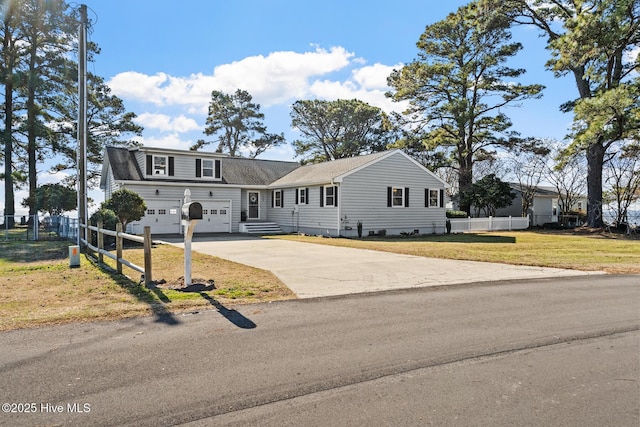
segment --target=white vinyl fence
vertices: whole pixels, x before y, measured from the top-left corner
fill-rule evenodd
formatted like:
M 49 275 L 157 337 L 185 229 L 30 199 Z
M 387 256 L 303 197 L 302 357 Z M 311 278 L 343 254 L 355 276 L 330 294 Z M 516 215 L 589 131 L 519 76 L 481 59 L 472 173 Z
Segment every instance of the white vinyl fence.
M 527 229 L 530 225 L 530 221 L 529 217 L 513 217 L 509 216 L 509 217 L 467 218 L 454 218 L 450 219 L 452 233 L 459 233 L 479 231 L 519 230 Z

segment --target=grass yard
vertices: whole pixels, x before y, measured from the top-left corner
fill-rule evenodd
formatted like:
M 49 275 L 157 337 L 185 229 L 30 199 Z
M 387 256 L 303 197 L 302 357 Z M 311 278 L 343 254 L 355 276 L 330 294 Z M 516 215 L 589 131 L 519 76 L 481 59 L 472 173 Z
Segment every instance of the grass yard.
M 614 234 L 592 234 L 573 232 L 520 231 L 515 232 L 468 233 L 453 235 L 426 235 L 414 237 L 377 237 L 358 239 L 328 238 L 292 235 L 274 237 L 285 239 L 322 244 L 375 250 L 428 257 L 493 262 L 520 265 L 527 265 L 564 268 L 588 271 L 605 271 L 609 273 L 628 274 L 640 274 L 640 239 Z
M 82 255 L 80 268 L 69 268 L 68 251 L 69 242 L 63 241 L 15 242 L 0 242 L 0 330 L 5 330 L 43 325 L 83 321 L 115 319 L 153 314 L 167 317 L 174 313 L 214 307 L 219 309 L 228 305 L 295 298 L 294 294 L 279 281 L 272 273 L 209 256 L 193 253 L 193 284 L 199 283 L 197 278 L 205 279 L 208 287 L 199 292 L 183 292 L 170 288 L 177 286 L 183 273 L 183 253 L 181 249 L 165 245 L 156 246 L 152 251 L 154 279 L 165 283 L 149 290 L 142 284 L 98 266 Z M 138 265 L 143 265 L 141 248 L 125 250 L 124 258 Z M 139 273 L 124 267 L 123 272 L 131 277 L 139 278 Z M 104 258 L 113 264 L 112 259 Z
M 183 249 L 167 245 L 158 245 L 152 249 L 153 279 L 159 284 L 149 289 L 136 281 L 141 275 L 125 266 L 123 271 L 128 277 L 116 274 L 112 269 L 101 267 L 82 255 L 80 268 L 69 268 L 68 251 L 69 241 L 0 241 L 0 330 L 70 322 L 115 319 L 153 314 L 171 319 L 174 313 L 215 307 L 222 311 L 228 305 L 289 299 L 296 296 L 270 272 L 193 252 L 192 282 L 197 285 L 193 292 L 181 292 L 183 270 Z M 640 239 L 611 234 L 597 234 L 523 231 L 408 237 L 346 239 L 291 235 L 270 237 L 322 244 L 351 247 L 430 257 L 564 268 L 626 274 L 640 274 Z M 142 247 L 124 250 L 124 258 L 138 265 L 144 265 Z M 105 257 L 105 262 L 115 268 L 114 261 Z

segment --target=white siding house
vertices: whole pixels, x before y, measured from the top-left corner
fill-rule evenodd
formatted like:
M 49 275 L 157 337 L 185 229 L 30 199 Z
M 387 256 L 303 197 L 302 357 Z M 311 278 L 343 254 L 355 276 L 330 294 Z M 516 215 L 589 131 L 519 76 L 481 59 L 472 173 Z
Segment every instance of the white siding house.
M 299 232 L 337 236 L 357 236 L 357 222 L 362 223 L 363 234 L 376 233 L 399 234 L 403 232 L 440 233 L 445 232 L 444 182 L 409 156 L 399 150 L 395 150 L 317 164 L 302 166 L 293 162 L 288 162 L 235 158 L 213 153 L 147 148 L 128 149 L 109 147 L 106 151 L 102 173 L 101 186 L 107 199 L 117 188 L 127 188 L 140 194 L 147 206 L 147 214 L 139 221 L 131 223 L 129 232 L 140 233 L 145 225 L 151 225 L 152 234 L 176 234 L 182 232 L 179 215 L 185 188 L 191 190 L 191 199 L 203 204 L 203 218 L 196 226 L 195 233 L 212 232 L 238 233 L 241 223 L 274 222 L 283 232 Z
M 531 226 L 540 226 L 550 223 L 556 223 L 560 222 L 564 219 L 570 222 L 576 222 L 578 218 L 574 215 L 570 215 L 566 218 L 562 218 L 562 213 L 560 210 L 560 197 L 557 189 L 549 186 L 536 186 L 532 203 L 527 213 L 529 216 Z M 516 196 L 509 207 L 498 209 L 495 216 L 510 216 L 517 217 L 522 216 L 522 203 L 523 191 L 519 184 L 511 183 L 512 190 Z M 587 200 L 586 196 L 580 196 L 574 205 L 569 210 L 575 214 L 586 215 L 586 210 Z

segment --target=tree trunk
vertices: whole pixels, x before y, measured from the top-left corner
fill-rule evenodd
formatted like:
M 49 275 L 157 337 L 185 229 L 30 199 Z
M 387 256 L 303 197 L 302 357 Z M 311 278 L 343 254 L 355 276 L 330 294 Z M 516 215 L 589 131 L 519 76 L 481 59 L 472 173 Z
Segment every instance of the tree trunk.
M 602 206 L 602 174 L 605 150 L 601 142 L 597 141 L 589 146 L 586 153 L 587 161 L 587 189 L 588 193 L 587 214 L 587 226 L 594 228 L 600 228 L 604 226 Z
M 459 177 L 460 210 L 466 212 L 470 217 L 471 213 L 471 205 L 468 198 L 466 195 L 470 189 L 473 183 L 473 172 L 472 167 L 473 164 L 471 159 L 466 158 L 463 162 L 460 162 Z
M 30 221 L 37 212 L 36 199 L 35 195 L 37 187 L 37 133 L 38 131 L 36 123 L 37 121 L 36 117 L 37 113 L 35 104 L 37 71 L 36 69 L 37 59 L 36 45 L 31 47 L 29 67 L 28 83 L 27 100 L 26 104 L 27 114 L 27 151 L 28 173 L 28 183 L 29 191 L 28 202 Z
M 5 197 L 4 204 L 4 224 L 6 228 L 14 228 L 15 224 L 15 202 L 13 172 L 13 76 L 14 57 L 15 55 L 14 46 L 14 40 L 10 30 L 11 24 L 12 10 L 8 9 L 4 19 L 3 57 L 5 69 L 4 82 L 5 87 L 4 118 L 5 121 L 3 137 L 4 149 L 4 193 Z

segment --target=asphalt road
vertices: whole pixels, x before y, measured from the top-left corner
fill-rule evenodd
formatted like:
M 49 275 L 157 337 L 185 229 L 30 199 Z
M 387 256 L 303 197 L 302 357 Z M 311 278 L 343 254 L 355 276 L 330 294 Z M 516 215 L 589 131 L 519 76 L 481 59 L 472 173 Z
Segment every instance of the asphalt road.
M 586 276 L 575 278 L 550 279 L 417 289 L 226 308 L 181 316 L 74 325 L 0 333 L 0 401 L 5 409 L 31 413 L 0 413 L 0 425 L 142 425 L 279 425 L 331 426 L 376 425 L 490 425 L 637 426 L 640 422 L 640 276 Z

